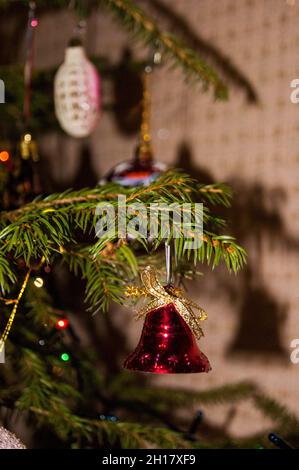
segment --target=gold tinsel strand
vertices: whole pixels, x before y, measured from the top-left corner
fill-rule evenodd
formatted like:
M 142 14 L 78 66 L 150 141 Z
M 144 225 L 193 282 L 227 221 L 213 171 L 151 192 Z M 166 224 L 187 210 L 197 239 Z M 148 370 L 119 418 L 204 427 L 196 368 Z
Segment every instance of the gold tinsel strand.
M 28 283 L 30 275 L 31 270 L 30 268 L 26 275 L 20 290 L 17 298 L 11 301 L 7 300 L 4 302 L 8 303 L 13 302 L 14 306 L 8 320 L 5 328 L 1 336 L 0 341 L 0 353 L 1 353 L 4 347 L 4 345 L 10 332 L 14 320 L 18 307 L 19 303 L 22 297 Z

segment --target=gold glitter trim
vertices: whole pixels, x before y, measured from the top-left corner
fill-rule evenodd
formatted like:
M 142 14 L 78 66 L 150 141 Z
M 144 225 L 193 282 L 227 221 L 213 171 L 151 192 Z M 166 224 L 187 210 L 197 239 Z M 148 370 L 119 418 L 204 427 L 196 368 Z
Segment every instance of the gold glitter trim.
M 174 304 L 175 307 L 192 331 L 197 339 L 203 336 L 203 332 L 199 323 L 207 318 L 207 313 L 198 305 L 185 297 L 181 289 L 175 287 L 165 288 L 158 279 L 156 270 L 149 265 L 141 274 L 141 278 L 144 286 L 143 288 L 138 288 L 130 287 L 129 290 L 133 296 L 148 295 L 154 298 L 148 304 L 139 310 L 136 316 L 137 320 L 142 317 L 152 310 L 169 304 Z M 196 315 L 191 308 L 197 309 L 200 312 Z M 127 293 L 126 295 L 131 295 Z

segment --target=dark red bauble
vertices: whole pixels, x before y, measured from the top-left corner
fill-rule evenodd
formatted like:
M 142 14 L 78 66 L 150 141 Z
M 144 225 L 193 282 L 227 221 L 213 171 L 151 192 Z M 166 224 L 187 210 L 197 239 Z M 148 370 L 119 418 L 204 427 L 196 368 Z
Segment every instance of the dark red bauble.
M 151 311 L 147 314 L 139 343 L 134 352 L 130 354 L 124 363 L 124 368 L 136 371 L 162 374 L 177 373 L 192 373 L 209 372 L 211 368 L 208 358 L 199 350 L 194 336 L 189 327 L 182 317 L 177 311 L 174 304 L 169 304 Z
M 130 187 L 143 186 L 147 186 L 157 179 L 160 174 L 165 172 L 167 168 L 165 164 L 154 161 L 150 144 L 143 143 L 136 148 L 135 157 L 133 160 L 123 162 L 114 167 L 102 182 L 103 183 L 110 181 L 115 182 L 123 186 Z

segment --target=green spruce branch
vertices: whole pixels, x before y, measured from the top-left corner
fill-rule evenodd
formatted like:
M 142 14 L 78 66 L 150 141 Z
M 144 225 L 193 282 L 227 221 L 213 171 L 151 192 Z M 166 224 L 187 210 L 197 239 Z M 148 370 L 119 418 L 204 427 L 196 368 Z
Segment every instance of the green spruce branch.
M 103 388 L 103 377 L 93 365 L 95 358 L 88 357 L 89 353 L 77 344 L 72 346 L 69 340 L 54 330 L 54 322 L 61 317 L 51 305 L 49 297 L 44 288 L 37 288 L 32 281 L 27 291 L 23 309 L 23 319 L 18 316 L 13 333 L 7 344 L 7 354 L 10 366 L 1 372 L 0 405 L 5 408 L 17 410 L 29 418 L 37 430 L 50 427 L 59 439 L 74 448 L 89 446 L 98 447 L 106 442 L 125 448 L 136 448 L 156 445 L 167 448 L 188 447 L 182 435 L 159 425 L 151 426 L 131 421 L 111 423 L 100 420 L 92 405 L 95 398 Z M 67 363 L 60 362 L 59 355 L 64 350 L 70 351 L 71 360 Z M 43 347 L 39 346 L 39 338 L 45 338 Z
M 149 186 L 135 189 L 126 189 L 114 184 L 108 184 L 97 188 L 78 191 L 68 191 L 61 194 L 53 194 L 45 198 L 38 198 L 32 202 L 16 210 L 0 213 L 0 279 L 2 291 L 6 292 L 12 287 L 16 280 L 18 264 L 21 260 L 29 267 L 34 263 L 43 260 L 47 263 L 53 263 L 63 259 L 75 273 L 79 273 L 87 281 L 87 299 L 92 308 L 106 309 L 110 300 L 122 302 L 122 285 L 138 273 L 138 258 L 136 254 L 136 243 L 148 252 L 155 251 L 164 243 L 165 238 L 162 229 L 162 220 L 158 218 L 159 229 L 155 240 L 149 241 L 146 236 L 141 235 L 136 238 L 135 230 L 129 223 L 133 215 L 126 213 L 126 223 L 128 236 L 135 237 L 135 247 L 118 238 L 117 234 L 109 232 L 98 240 L 95 236 L 95 228 L 98 218 L 96 214 L 97 204 L 105 202 L 117 207 L 119 194 L 125 195 L 127 204 L 143 203 L 148 210 L 153 201 L 160 206 L 175 204 L 179 210 L 184 203 L 209 195 L 209 202 L 228 204 L 230 195 L 225 186 L 198 186 L 188 176 L 171 171 L 164 174 Z M 178 259 L 184 259 L 196 265 L 200 263 L 208 263 L 214 268 L 223 260 L 228 269 L 237 272 L 246 261 L 246 253 L 236 242 L 233 237 L 215 232 L 211 232 L 210 225 L 214 225 L 219 228 L 219 219 L 208 207 L 204 215 L 204 227 L 201 247 L 196 249 L 186 248 L 185 243 L 189 238 L 182 232 L 176 242 Z M 82 246 L 81 236 L 91 237 L 91 241 Z M 113 246 L 112 251 L 107 250 L 107 246 Z M 168 239 L 174 234 L 170 233 Z M 119 278 L 123 275 L 123 281 Z
M 292 440 L 299 431 L 298 419 L 280 403 L 265 394 L 252 382 L 244 382 L 198 391 L 193 390 L 139 385 L 135 376 L 125 373 L 118 375 L 109 383 L 105 375 L 94 367 L 96 356 L 92 357 L 86 349 L 70 343 L 66 336 L 52 337 L 53 323 L 62 315 L 52 306 L 45 288 L 38 288 L 31 282 L 25 296 L 22 315 L 17 317 L 15 327 L 7 345 L 7 355 L 11 367 L 1 370 L 0 404 L 5 408 L 17 410 L 29 419 L 34 425 L 36 430 L 51 429 L 60 441 L 69 447 L 78 448 L 105 446 L 105 442 L 120 448 L 142 448 L 147 447 L 170 448 L 255 448 L 259 443 L 268 448 L 267 434 L 270 430 Z M 158 421 L 158 416 L 171 415 L 174 410 L 187 410 L 198 405 L 205 413 L 204 426 L 209 426 L 209 408 L 221 405 L 233 406 L 238 410 L 238 404 L 249 399 L 253 406 L 272 421 L 271 429 L 240 439 L 233 438 L 225 434 L 220 438 L 207 439 L 202 431 L 199 441 L 188 441 L 183 433 L 174 431 Z M 132 404 L 140 410 L 146 411 L 148 405 L 156 411 L 154 423 L 149 425 L 139 411 L 138 419 L 126 409 L 126 413 L 121 421 L 109 422 L 99 419 L 99 411 L 94 411 L 94 399 L 98 398 L 104 407 L 115 403 L 117 410 L 121 406 Z M 66 349 L 70 351 L 71 360 L 67 363 L 60 362 L 59 354 Z M 46 344 L 42 348 L 37 344 L 40 338 L 46 338 Z M 47 345 L 52 341 L 51 347 Z
M 131 0 L 99 0 L 100 5 L 107 6 L 124 25 L 128 29 L 136 36 L 142 39 L 146 44 L 150 44 L 156 48 L 160 48 L 173 63 L 182 67 L 185 71 L 187 76 L 191 76 L 201 81 L 206 89 L 212 87 L 216 98 L 227 99 L 227 88 L 217 74 L 204 60 L 200 58 L 197 52 L 193 50 L 180 39 L 170 33 L 160 30 L 157 25 L 144 11 L 141 7 Z
M 131 0 L 95 0 L 89 3 L 89 7 L 86 12 L 88 14 L 97 6 L 105 8 L 113 13 L 126 29 L 133 33 L 133 37 L 137 38 L 143 42 L 146 46 L 151 45 L 154 49 L 158 48 L 170 62 L 182 68 L 185 72 L 187 77 L 190 77 L 201 82 L 204 89 L 212 88 L 216 98 L 223 99 L 227 99 L 228 92 L 226 86 L 220 78 L 215 70 L 190 47 L 184 41 L 172 34 L 160 29 L 154 20 L 135 2 Z M 75 9 L 80 13 L 85 10 L 85 2 L 82 0 L 75 1 Z M 69 7 L 69 2 L 65 0 L 52 2 L 52 7 L 56 6 Z M 46 7 L 48 2 L 42 0 L 36 3 L 42 8 Z M 4 7 L 8 6 L 10 2 L 2 0 L 0 6 Z M 29 3 L 20 1 L 15 3 L 24 3 L 27 5 Z

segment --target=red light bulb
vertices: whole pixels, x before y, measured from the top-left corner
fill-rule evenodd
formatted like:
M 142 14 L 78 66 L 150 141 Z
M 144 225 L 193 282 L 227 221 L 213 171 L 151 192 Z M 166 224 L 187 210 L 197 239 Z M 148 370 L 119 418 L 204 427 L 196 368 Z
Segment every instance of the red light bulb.
M 68 328 L 69 324 L 69 321 L 65 318 L 57 320 L 55 325 L 56 329 L 60 330 L 64 330 L 64 329 Z
M 39 19 L 35 18 L 31 20 L 31 27 L 34 28 L 38 26 L 38 20 Z

